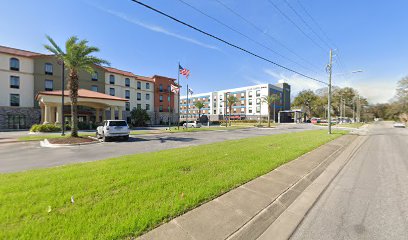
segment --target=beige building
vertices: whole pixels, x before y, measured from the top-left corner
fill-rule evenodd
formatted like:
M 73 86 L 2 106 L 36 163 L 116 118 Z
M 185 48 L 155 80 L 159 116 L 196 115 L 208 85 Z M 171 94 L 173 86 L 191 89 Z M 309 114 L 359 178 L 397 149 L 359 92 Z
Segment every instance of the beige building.
M 57 123 L 70 121 L 70 99 L 66 94 L 64 107 L 60 105 L 62 96 L 62 67 L 53 55 L 42 54 L 8 47 L 0 46 L 0 129 L 26 129 L 37 123 Z M 162 118 L 160 114 L 168 110 L 167 109 L 159 110 L 164 107 L 155 104 L 155 92 L 162 94 L 159 90 L 155 91 L 156 80 L 161 83 L 163 79 L 175 80 L 170 78 L 157 76 L 149 77 L 140 76 L 130 72 L 108 67 L 94 66 L 94 73 L 79 72 L 79 81 L 80 95 L 78 107 L 78 121 L 84 125 L 97 123 L 105 119 L 123 119 L 130 120 L 130 111 L 134 108 L 146 109 L 151 118 L 150 124 L 159 123 Z M 169 108 L 174 110 L 178 100 L 171 98 L 170 102 L 174 104 Z M 64 110 L 65 120 L 61 119 L 61 110 Z M 69 73 L 65 71 L 66 79 Z
M 139 108 L 144 109 L 152 116 L 154 111 L 154 81 L 152 78 L 140 76 L 134 74 L 130 72 L 124 71 L 114 68 L 104 67 L 105 73 L 105 94 L 122 98 L 128 99 L 125 108 L 125 113 L 126 118 L 130 118 L 130 111 L 135 108 Z

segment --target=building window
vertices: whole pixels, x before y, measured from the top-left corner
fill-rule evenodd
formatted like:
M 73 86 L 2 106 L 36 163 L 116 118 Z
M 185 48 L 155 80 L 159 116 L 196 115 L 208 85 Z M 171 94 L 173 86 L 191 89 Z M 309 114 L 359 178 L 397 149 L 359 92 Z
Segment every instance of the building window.
M 159 86 L 159 91 L 162 92 L 163 92 L 163 85 L 161 83 Z
M 95 70 L 92 74 L 92 81 L 98 81 L 98 72 L 96 71 Z
M 169 105 L 168 108 L 168 112 L 171 112 L 171 109 Z
M 141 109 L 141 104 L 137 104 L 137 109 Z
M 248 110 L 249 113 L 252 113 L 252 107 L 249 107 Z
M 53 75 L 53 65 L 50 63 L 45 63 L 45 74 L 48 75 Z
M 261 107 L 259 106 L 256 107 L 256 112 L 259 113 L 260 113 Z
M 23 129 L 27 128 L 26 123 L 26 116 L 24 115 L 13 115 L 9 114 L 8 116 L 7 114 L 7 127 L 10 129 Z
M 109 92 L 111 96 L 115 96 L 115 88 L 110 88 L 110 91 Z
M 19 71 L 20 67 L 20 63 L 18 59 L 16 58 L 11 58 L 10 61 L 10 70 Z
M 169 95 L 167 98 L 168 102 L 172 101 L 171 100 L 171 97 Z
M 137 83 L 137 89 L 141 89 L 141 82 L 139 80 Z
M 125 97 L 126 99 L 130 99 L 130 90 L 125 90 Z
M 159 107 L 159 112 L 163 112 L 163 106 L 161 104 Z
M 126 111 L 130 111 L 130 104 L 131 103 L 127 102 L 125 104 Z
M 167 91 L 170 92 L 171 92 L 171 88 L 170 84 L 167 88 Z
M 20 95 L 18 94 L 10 94 L 10 106 L 18 106 L 16 107 L 20 106 Z
M 146 89 L 150 89 L 150 83 L 146 83 Z
M 146 96 L 146 100 L 150 100 L 150 94 L 147 93 Z
M 10 88 L 12 88 L 19 89 L 20 85 L 20 78 L 17 76 L 10 76 Z
M 245 93 L 241 93 L 241 98 L 244 98 L 245 97 Z
M 98 92 L 98 86 L 94 85 L 92 85 L 91 88 L 92 91 L 97 92 Z
M 261 102 L 261 99 L 259 98 L 256 99 L 256 103 L 258 106 Z
M 45 91 L 53 91 L 53 80 L 45 80 Z
M 137 93 L 137 100 L 141 100 L 141 93 Z
M 129 78 L 125 78 L 125 85 L 126 87 L 130 87 L 130 79 Z
M 115 76 L 114 75 L 110 75 L 109 79 L 109 83 L 111 84 L 115 84 Z
M 252 91 L 249 91 L 248 93 L 248 97 L 252 97 Z
M 159 101 L 162 102 L 163 102 L 163 96 L 161 94 L 159 97 Z
M 257 90 L 256 92 L 256 96 L 259 97 L 260 97 L 260 90 Z
M 252 105 L 252 99 L 249 99 L 248 101 L 248 105 Z
M 146 104 L 146 109 L 147 111 L 150 110 L 150 104 Z

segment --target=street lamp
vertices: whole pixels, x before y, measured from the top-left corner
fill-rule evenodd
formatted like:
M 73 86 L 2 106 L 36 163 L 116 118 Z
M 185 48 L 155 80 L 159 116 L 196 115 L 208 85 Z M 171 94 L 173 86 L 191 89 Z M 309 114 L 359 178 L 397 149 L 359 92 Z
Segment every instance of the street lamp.
M 57 64 L 62 65 L 62 72 L 61 79 L 62 85 L 61 89 L 62 93 L 61 103 L 61 122 L 62 128 L 61 136 L 65 136 L 65 125 L 64 108 L 64 99 L 65 81 L 64 73 L 65 71 L 65 65 L 63 60 L 58 60 Z

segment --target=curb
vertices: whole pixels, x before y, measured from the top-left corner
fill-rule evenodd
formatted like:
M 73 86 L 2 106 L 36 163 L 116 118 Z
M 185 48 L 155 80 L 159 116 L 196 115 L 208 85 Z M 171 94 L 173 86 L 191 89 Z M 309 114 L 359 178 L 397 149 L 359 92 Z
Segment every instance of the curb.
M 84 145 L 88 145 L 100 143 L 100 141 L 89 142 L 87 143 L 69 144 L 52 144 L 46 139 L 42 140 L 44 141 L 40 141 L 40 146 L 42 147 L 55 148 L 68 147 L 72 147 Z
M 351 144 L 350 142 L 344 146 L 343 146 L 335 151 L 316 167 L 303 177 L 291 187 L 284 192 L 274 201 L 268 206 L 255 216 L 243 226 L 230 236 L 226 239 L 230 240 L 241 239 L 256 239 L 260 236 L 267 230 L 269 226 L 275 222 L 280 216 L 302 193 L 308 186 L 310 186 L 315 179 L 341 154 L 345 148 Z M 356 141 L 354 139 L 352 142 Z
M 136 239 L 176 239 L 180 240 L 215 239 L 256 239 L 264 233 L 279 217 L 302 193 L 347 147 L 357 139 L 358 135 L 346 135 L 319 147 L 281 166 L 270 172 L 244 184 L 175 218 L 140 236 Z
M 349 162 L 365 141 L 367 137 L 359 137 L 354 140 L 352 145 L 350 144 L 320 175 L 300 194 L 286 210 L 282 212 L 278 218 L 256 239 L 261 240 L 266 240 L 271 239 L 272 235 L 274 240 L 289 239 L 293 234 L 306 216 L 310 209 L 311 209 L 335 178 Z

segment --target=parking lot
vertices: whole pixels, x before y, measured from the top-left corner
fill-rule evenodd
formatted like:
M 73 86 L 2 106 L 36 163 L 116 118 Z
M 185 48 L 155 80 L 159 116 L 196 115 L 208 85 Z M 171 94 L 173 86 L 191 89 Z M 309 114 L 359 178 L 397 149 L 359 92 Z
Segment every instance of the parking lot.
M 311 125 L 282 125 L 274 129 L 256 128 L 252 128 L 229 131 L 225 130 L 206 132 L 171 133 L 161 134 L 137 135 L 133 136 L 126 142 L 111 142 L 71 147 L 57 148 L 41 148 L 39 142 L 25 142 L 0 145 L 0 172 L 13 172 L 39 168 L 58 166 L 67 164 L 100 160 L 108 158 L 137 153 L 158 151 L 173 148 L 185 147 L 237 139 L 283 133 L 301 131 L 309 129 L 315 129 Z

